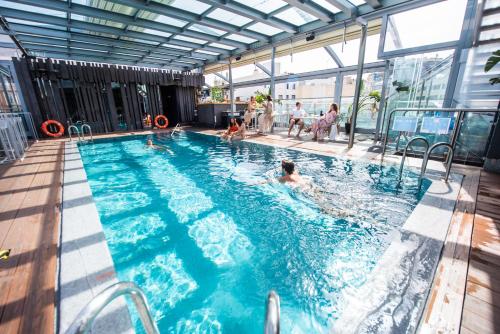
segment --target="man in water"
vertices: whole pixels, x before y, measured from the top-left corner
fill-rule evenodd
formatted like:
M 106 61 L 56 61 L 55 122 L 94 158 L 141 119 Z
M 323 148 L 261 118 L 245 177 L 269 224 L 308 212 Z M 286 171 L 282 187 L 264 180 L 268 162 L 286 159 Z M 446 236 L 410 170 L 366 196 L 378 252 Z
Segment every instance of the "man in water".
M 295 169 L 295 165 L 293 161 L 289 160 L 282 160 L 281 164 L 283 176 L 281 176 L 278 180 L 282 183 L 288 183 L 303 184 L 305 183 L 303 179 L 298 173 Z
M 173 155 L 173 153 L 170 149 L 165 146 L 161 145 L 155 145 L 151 139 L 148 139 L 147 142 L 146 147 L 161 151 L 165 151 Z

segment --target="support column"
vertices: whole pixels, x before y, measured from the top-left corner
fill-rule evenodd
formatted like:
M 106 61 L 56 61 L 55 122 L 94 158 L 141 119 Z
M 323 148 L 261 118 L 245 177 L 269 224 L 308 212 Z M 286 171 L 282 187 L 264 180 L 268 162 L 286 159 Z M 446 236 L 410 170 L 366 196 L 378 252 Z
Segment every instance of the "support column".
M 229 59 L 228 67 L 229 69 L 229 75 L 228 82 L 229 80 L 230 98 L 231 111 L 232 113 L 236 112 L 235 102 L 234 93 L 234 89 L 232 73 L 232 66 L 231 59 Z
M 271 73 L 270 84 L 271 96 L 274 102 L 275 98 L 275 59 L 276 47 L 273 46 L 272 48 L 271 63 Z
M 379 111 L 377 116 L 377 120 L 374 140 L 376 141 L 380 140 L 380 134 L 383 130 L 383 120 L 385 116 L 386 99 L 386 95 L 388 92 L 389 76 L 391 75 L 390 70 L 390 61 L 386 59 L 385 64 L 383 84 L 381 92 L 381 100 L 379 104 Z
M 357 74 L 355 87 L 355 91 L 353 105 L 353 112 L 351 118 L 351 127 L 349 137 L 348 147 L 349 149 L 353 147 L 357 116 L 358 110 L 358 106 L 360 98 L 361 91 L 363 70 L 365 54 L 366 43 L 367 35 L 367 23 L 363 18 L 358 18 L 357 22 L 361 27 L 360 48 L 359 46 L 358 63 Z
M 343 81 L 343 77 L 341 73 L 337 73 L 335 78 L 335 86 L 334 97 L 334 101 L 338 106 L 340 111 L 341 96 L 342 92 Z

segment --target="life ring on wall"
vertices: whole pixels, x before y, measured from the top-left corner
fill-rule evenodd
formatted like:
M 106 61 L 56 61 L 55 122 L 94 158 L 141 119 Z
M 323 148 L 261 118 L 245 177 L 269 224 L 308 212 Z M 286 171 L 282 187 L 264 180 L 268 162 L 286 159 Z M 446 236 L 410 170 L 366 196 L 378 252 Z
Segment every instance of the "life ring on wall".
M 57 138 L 63 136 L 65 129 L 63 125 L 59 122 L 55 120 L 48 120 L 41 124 L 41 129 L 44 134 L 50 137 Z M 51 125 L 58 127 L 58 131 L 54 133 L 49 131 L 48 126 L 50 126 Z
M 167 128 L 169 123 L 167 117 L 166 117 L 163 115 L 159 115 L 155 117 L 154 122 L 155 126 L 160 129 L 163 129 Z M 162 125 L 159 124 L 159 121 L 160 119 L 164 121 L 164 124 Z

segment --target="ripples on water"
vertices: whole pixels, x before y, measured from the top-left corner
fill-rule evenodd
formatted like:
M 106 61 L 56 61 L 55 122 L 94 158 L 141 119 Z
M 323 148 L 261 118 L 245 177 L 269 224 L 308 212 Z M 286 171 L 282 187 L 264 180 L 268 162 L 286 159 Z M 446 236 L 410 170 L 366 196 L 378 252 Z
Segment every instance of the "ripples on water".
M 395 169 L 247 143 L 225 144 L 216 138 L 192 133 L 184 133 L 174 139 L 160 135 L 154 136 L 155 143 L 167 145 L 174 154 L 145 149 L 145 137 L 110 140 L 80 146 L 84 164 L 118 274 L 121 280 L 133 280 L 144 289 L 162 332 L 199 333 L 262 333 L 265 297 L 270 289 L 275 289 L 282 299 L 282 329 L 284 333 L 326 333 L 342 310 L 342 292 L 345 288 L 361 286 L 388 245 L 392 233 L 402 226 L 419 199 L 415 175 L 406 175 L 403 187 L 397 187 Z M 319 197 L 297 191 L 278 183 L 254 185 L 275 175 L 281 159 L 294 159 L 301 174 L 310 178 L 323 195 Z

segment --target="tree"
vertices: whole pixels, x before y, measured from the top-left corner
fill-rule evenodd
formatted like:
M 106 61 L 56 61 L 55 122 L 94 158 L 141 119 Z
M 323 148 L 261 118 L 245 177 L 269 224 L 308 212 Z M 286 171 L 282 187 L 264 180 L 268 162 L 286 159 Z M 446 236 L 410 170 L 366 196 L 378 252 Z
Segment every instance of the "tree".
M 498 64 L 500 60 L 500 50 L 496 50 L 498 51 L 493 52 L 491 56 L 488 59 L 485 65 L 484 69 L 485 73 L 489 71 Z M 499 76 L 492 78 L 489 80 L 491 85 L 497 84 L 500 83 L 500 77 Z

